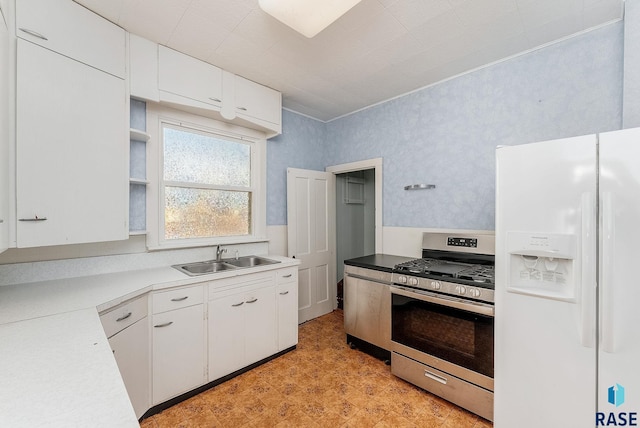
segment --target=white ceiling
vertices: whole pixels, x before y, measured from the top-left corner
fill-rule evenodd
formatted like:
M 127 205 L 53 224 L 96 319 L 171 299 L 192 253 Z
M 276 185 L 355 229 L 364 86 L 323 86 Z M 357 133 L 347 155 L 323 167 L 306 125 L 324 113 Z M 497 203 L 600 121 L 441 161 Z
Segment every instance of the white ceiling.
M 327 121 L 376 103 L 434 83 L 486 64 L 491 63 L 622 17 L 623 0 L 363 0 L 337 21 L 312 39 L 307 39 L 265 13 L 258 7 L 258 0 L 75 0 L 130 32 L 183 52 L 282 92 L 284 107 L 323 121 Z

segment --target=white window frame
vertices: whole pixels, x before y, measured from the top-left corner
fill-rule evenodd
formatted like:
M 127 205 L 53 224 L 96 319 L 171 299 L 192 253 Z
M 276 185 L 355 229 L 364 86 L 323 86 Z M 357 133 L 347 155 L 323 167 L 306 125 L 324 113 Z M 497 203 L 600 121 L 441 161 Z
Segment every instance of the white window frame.
M 149 250 L 236 244 L 267 241 L 266 234 L 266 138 L 262 132 L 249 129 L 179 110 L 174 109 L 155 103 L 147 102 L 147 131 L 151 137 L 147 145 L 147 175 L 149 182 L 147 190 L 147 246 Z M 187 128 L 211 134 L 220 138 L 251 144 L 251 220 L 250 235 L 198 238 L 174 239 L 165 239 L 164 228 L 164 215 L 165 203 L 164 196 L 165 184 L 163 178 L 163 124 Z

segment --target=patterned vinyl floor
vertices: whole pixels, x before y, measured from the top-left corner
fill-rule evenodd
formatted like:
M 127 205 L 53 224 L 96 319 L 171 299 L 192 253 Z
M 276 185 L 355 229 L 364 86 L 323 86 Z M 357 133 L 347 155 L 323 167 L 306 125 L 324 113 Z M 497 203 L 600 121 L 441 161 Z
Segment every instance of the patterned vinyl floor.
M 141 428 L 188 427 L 332 427 L 377 427 L 423 427 L 488 428 L 493 426 L 490 422 L 414 386 L 392 375 L 389 367 L 382 362 L 347 345 L 341 309 L 299 326 L 299 343 L 297 349 L 142 421 Z

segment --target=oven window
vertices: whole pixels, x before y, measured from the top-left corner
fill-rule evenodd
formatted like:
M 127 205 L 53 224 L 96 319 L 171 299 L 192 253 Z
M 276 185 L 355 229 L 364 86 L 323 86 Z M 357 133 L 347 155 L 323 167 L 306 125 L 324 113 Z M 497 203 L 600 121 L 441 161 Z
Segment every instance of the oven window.
M 392 294 L 392 340 L 396 342 L 441 359 L 485 375 L 493 378 L 493 362 L 494 322 L 493 318 L 468 312 L 399 295 Z

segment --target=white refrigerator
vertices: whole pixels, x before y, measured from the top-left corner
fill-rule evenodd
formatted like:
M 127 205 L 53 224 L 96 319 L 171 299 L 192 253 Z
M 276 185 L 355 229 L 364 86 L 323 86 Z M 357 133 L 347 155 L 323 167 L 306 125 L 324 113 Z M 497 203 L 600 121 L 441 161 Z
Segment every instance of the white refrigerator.
M 640 407 L 640 128 L 497 149 L 496 218 L 495 377 L 494 428 L 582 428 L 600 426 L 638 426 Z

